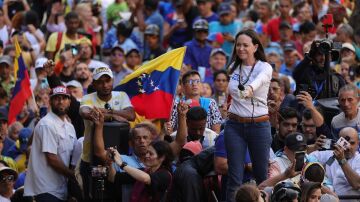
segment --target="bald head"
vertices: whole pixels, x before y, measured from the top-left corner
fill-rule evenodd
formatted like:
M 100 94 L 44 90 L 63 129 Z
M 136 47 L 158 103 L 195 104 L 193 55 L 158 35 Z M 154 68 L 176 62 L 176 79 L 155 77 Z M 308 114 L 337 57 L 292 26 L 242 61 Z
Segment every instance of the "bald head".
M 349 136 L 351 140 L 356 140 L 358 143 L 359 139 L 357 130 L 351 127 L 344 127 L 346 128 L 341 129 L 339 133 L 340 138 L 341 137 L 345 137 L 344 138 L 347 136 Z
M 350 144 L 350 146 L 346 149 L 344 153 L 346 159 L 351 159 L 355 154 L 358 149 L 359 145 L 359 139 L 357 130 L 351 127 L 346 127 L 339 131 L 339 136 L 344 138 L 347 139 Z

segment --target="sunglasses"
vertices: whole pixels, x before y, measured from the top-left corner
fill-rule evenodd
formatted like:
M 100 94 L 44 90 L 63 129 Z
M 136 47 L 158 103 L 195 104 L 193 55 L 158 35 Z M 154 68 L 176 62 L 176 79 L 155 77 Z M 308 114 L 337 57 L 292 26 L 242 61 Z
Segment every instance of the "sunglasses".
M 15 180 L 15 176 L 13 175 L 7 175 L 9 176 L 5 176 L 1 178 L 0 177 L 0 182 L 11 182 Z

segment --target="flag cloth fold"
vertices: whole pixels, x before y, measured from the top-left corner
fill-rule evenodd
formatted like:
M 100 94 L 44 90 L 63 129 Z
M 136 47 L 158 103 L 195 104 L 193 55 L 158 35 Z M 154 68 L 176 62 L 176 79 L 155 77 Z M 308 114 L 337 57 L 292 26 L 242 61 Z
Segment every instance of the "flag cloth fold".
M 185 47 L 181 47 L 166 53 L 158 57 L 143 65 L 130 75 L 126 76 L 114 90 L 117 91 L 123 91 L 127 93 L 136 112 L 138 114 L 148 119 L 162 118 L 167 119 L 169 118 L 180 73 L 186 49 Z
M 8 116 L 8 123 L 9 125 L 14 122 L 16 121 L 16 117 L 21 111 L 27 99 L 31 96 L 32 96 L 32 92 L 30 86 L 30 81 L 26 66 L 25 65 L 24 61 L 21 54 L 21 50 L 20 46 L 16 37 L 15 38 L 15 52 L 14 71 L 16 71 L 16 81 L 15 86 L 12 92 L 12 97 L 10 101 L 10 104 Z

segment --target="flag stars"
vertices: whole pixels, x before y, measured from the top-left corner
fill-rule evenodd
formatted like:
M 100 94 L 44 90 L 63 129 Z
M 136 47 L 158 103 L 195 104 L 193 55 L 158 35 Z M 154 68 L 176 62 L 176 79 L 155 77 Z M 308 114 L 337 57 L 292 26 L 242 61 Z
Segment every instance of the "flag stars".
M 154 91 L 159 90 L 159 86 L 155 86 L 154 89 Z
M 150 84 L 153 88 L 154 86 L 154 81 L 152 80 L 151 79 Z
M 137 81 L 138 86 L 142 86 L 142 84 L 140 80 Z
M 144 89 L 140 88 L 139 91 L 141 93 L 146 93 L 146 91 Z

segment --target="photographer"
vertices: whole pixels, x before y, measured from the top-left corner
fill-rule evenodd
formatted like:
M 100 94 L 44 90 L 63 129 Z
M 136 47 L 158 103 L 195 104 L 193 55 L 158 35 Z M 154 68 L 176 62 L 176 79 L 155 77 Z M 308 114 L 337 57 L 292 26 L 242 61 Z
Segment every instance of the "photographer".
M 338 195 L 360 195 L 359 187 L 360 189 L 360 156 L 357 151 L 359 146 L 359 140 L 357 132 L 355 129 L 349 127 L 341 129 L 339 136 L 344 138 L 349 143 L 345 150 L 338 144 L 333 145 L 335 150 L 320 151 L 316 151 L 310 154 L 308 158 L 315 158 L 323 165 L 325 165 L 326 175 L 328 179 L 332 181 L 335 193 Z M 323 141 L 318 140 L 317 143 L 318 149 Z
M 320 41 L 316 40 L 311 44 L 311 48 L 308 54 L 306 54 L 304 58 L 295 68 L 293 75 L 294 80 L 295 78 L 297 88 L 295 94 L 300 91 L 306 91 L 310 93 L 314 100 L 324 98 L 333 97 L 337 97 L 340 88 L 345 85 L 345 80 L 338 74 L 331 72 L 325 67 L 326 57 L 324 52 L 325 46 L 330 45 L 325 41 Z M 328 86 L 327 78 L 330 78 L 330 85 Z M 330 76 L 327 76 L 329 72 Z

